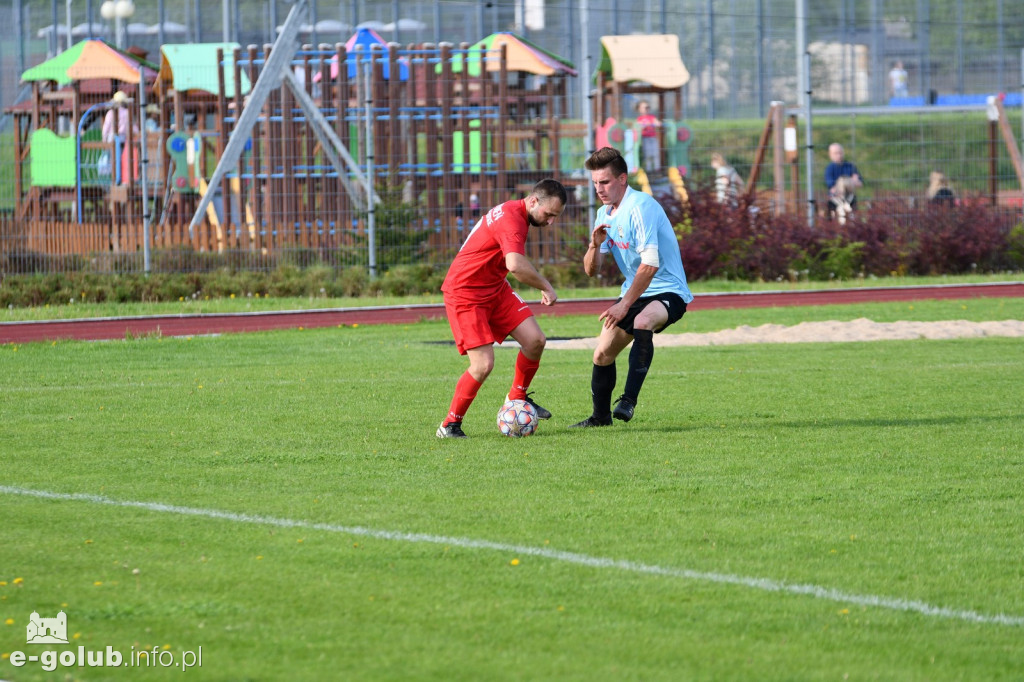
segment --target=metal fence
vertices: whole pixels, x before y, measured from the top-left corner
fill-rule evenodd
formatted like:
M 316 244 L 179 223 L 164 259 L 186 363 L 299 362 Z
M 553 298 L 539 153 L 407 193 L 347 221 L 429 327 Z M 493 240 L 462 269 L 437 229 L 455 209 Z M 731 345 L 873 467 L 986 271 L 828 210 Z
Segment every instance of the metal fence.
M 823 177 L 830 143 L 839 142 L 866 180 L 858 195 L 860 211 L 925 202 L 931 172 L 946 174 L 959 200 L 1019 205 L 1021 188 L 1005 131 L 990 120 L 984 101 L 1000 92 L 1015 146 L 1024 128 L 1021 106 L 1024 5 L 997 0 L 847 0 L 815 7 L 773 0 L 603 2 L 518 0 L 506 2 L 315 2 L 302 38 L 311 45 L 291 64 L 358 162 L 375 176 L 385 202 L 373 240 L 380 268 L 411 262 L 446 262 L 481 209 L 525 191 L 536 178 L 555 174 L 573 189 L 572 207 L 559 229 L 535 238 L 532 255 L 545 263 L 570 259 L 586 228 L 586 210 L 592 199 L 580 162 L 593 144 L 585 135 L 589 76 L 601 58 L 600 36 L 645 33 L 675 34 L 690 79 L 676 98 L 641 92 L 622 96 L 622 112 L 643 100 L 655 105 L 657 116 L 687 129 L 685 182 L 690 191 L 714 188 L 711 154 L 719 151 L 745 180 L 757 172 L 760 202 L 767 211 L 803 211 L 811 198 L 819 215 L 827 202 Z M 98 194 L 88 221 L 79 186 L 54 193 L 48 208 L 25 212 L 45 164 L 58 162 L 27 150 L 31 128 L 50 127 L 57 138 L 69 135 L 64 116 L 54 110 L 39 120 L 24 112 L 34 104 L 20 73 L 66 47 L 68 35 L 50 25 L 81 25 L 93 11 L 92 33 L 144 49 L 156 61 L 162 32 L 165 44 L 230 41 L 256 46 L 206 68 L 255 83 L 272 39 L 291 6 L 278 2 L 171 3 L 143 0 L 117 30 L 98 15 L 100 3 L 12 2 L 12 21 L 0 23 L 0 96 L 6 112 L 22 106 L 21 119 L 7 112 L 0 137 L 0 262 L 4 270 L 78 268 L 140 270 L 144 214 L 152 218 L 156 268 L 272 267 L 280 261 L 368 267 L 370 246 L 365 215 L 346 203 L 344 189 L 288 93 L 275 94 L 251 149 L 267 166 L 217 187 L 221 232 L 207 222 L 200 237 L 181 226 L 192 203 L 179 201 L 176 227 L 167 227 L 172 182 L 181 169 L 170 166 L 169 136 L 188 131 L 208 178 L 244 103 L 244 93 L 216 93 L 179 103 L 164 95 L 150 143 L 154 176 L 144 206 L 132 188 Z M 560 79 L 513 75 L 472 82 L 440 64 L 485 35 L 508 29 L 574 64 L 581 74 Z M 330 62 L 355 25 L 368 22 L 384 38 L 404 45 L 393 56 L 410 67 L 413 83 L 404 89 L 385 78 L 368 87 L 353 78 L 344 91 L 330 75 Z M 794 107 L 801 101 L 800 72 L 809 63 L 814 140 L 806 140 L 805 109 L 796 110 L 798 163 L 786 163 L 784 179 L 762 139 L 772 101 Z M 81 101 L 99 107 L 82 135 L 98 136 L 106 99 L 125 84 L 111 83 Z M 103 144 L 93 140 L 91 153 L 75 155 L 77 166 L 99 166 Z M 137 183 L 131 159 L 111 169 Z M 125 146 L 142 152 L 137 132 Z M 447 41 L 452 52 L 442 58 L 438 44 Z M 366 158 L 373 145 L 379 153 L 375 163 Z M 385 56 L 370 69 L 384 69 Z
M 682 57 L 694 78 L 686 90 L 687 118 L 761 117 L 772 100 L 794 101 L 797 86 L 799 23 L 806 26 L 806 44 L 815 58 L 815 88 L 819 102 L 845 105 L 886 104 L 893 93 L 889 75 L 896 61 L 906 70 L 906 97 L 925 104 L 936 98 L 1018 91 L 1022 86 L 1021 51 L 1024 46 L 1024 5 L 1006 0 L 840 0 L 834 3 L 809 3 L 801 20 L 795 0 L 647 0 L 643 2 L 562 0 L 358 1 L 315 2 L 305 35 L 310 44 L 345 42 L 357 25 L 373 25 L 385 38 L 404 44 L 431 42 L 473 42 L 494 31 L 512 30 L 577 64 L 582 64 L 586 45 L 596 55 L 600 35 L 671 33 L 679 36 Z M 67 46 L 66 26 L 70 18 L 73 42 L 92 35 L 142 47 L 155 57 L 162 43 L 233 41 L 242 45 L 271 43 L 290 6 L 281 0 L 227 0 L 217 2 L 139 0 L 117 36 L 114 22 L 100 17 L 101 1 L 11 0 L 11 21 L 0 22 L 0 100 L 5 108 L 16 100 L 20 73 Z M 584 13 L 590 30 L 586 41 L 580 39 Z

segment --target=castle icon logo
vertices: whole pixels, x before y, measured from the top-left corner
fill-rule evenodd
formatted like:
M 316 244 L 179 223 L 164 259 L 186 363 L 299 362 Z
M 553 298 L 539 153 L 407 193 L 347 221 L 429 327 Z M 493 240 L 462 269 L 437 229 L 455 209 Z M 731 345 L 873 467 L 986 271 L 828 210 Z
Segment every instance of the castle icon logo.
M 43 618 L 35 611 L 30 615 L 27 627 L 27 644 L 67 644 L 67 615 L 61 610 L 55 618 Z

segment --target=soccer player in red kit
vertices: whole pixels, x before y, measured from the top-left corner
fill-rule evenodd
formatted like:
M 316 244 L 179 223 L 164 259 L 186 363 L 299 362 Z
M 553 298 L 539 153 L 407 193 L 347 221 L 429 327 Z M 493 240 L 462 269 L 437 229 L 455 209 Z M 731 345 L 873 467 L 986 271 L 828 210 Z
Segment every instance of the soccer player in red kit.
M 525 255 L 525 243 L 529 228 L 549 226 L 563 211 L 568 198 L 564 187 L 554 179 L 545 179 L 536 184 L 526 198 L 503 203 L 491 209 L 476 223 L 450 267 L 441 289 L 444 293 L 446 312 L 459 353 L 469 357 L 469 367 L 457 382 L 448 414 L 436 431 L 437 438 L 465 438 L 461 424 L 479 389 L 494 367 L 493 342 L 502 343 L 509 335 L 520 344 L 521 349 L 516 359 L 514 376 L 508 399 L 524 400 L 533 405 L 541 419 L 550 418 L 551 412 L 537 405 L 526 393 L 538 368 L 546 339 L 528 305 L 512 289 L 506 277 L 510 273 L 520 282 L 540 290 L 542 305 L 554 305 L 557 296 L 550 282 L 541 275 Z

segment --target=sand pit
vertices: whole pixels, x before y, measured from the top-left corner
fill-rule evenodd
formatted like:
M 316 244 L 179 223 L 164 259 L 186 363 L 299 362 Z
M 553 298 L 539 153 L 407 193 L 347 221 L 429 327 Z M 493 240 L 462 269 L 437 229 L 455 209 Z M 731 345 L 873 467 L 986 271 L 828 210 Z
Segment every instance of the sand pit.
M 1024 337 L 1024 321 L 1015 320 L 972 322 L 963 320 L 931 322 L 915 322 L 907 321 L 880 323 L 861 318 L 845 322 L 834 321 L 806 322 L 791 326 L 767 324 L 756 327 L 745 326 L 708 333 L 659 334 L 654 337 L 655 346 L 707 346 L 764 343 L 807 343 L 929 339 L 944 339 L 990 337 Z M 546 349 L 593 349 L 596 345 L 596 338 L 549 340 Z

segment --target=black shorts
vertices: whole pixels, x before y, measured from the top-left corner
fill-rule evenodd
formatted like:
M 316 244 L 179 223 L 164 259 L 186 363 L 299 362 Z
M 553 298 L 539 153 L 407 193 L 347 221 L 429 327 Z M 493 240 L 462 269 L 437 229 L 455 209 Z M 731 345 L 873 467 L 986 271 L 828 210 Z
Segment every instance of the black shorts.
M 657 301 L 664 305 L 668 312 L 668 321 L 660 328 L 655 330 L 655 333 L 659 333 L 669 326 L 682 318 L 687 309 L 687 305 L 679 294 L 669 292 L 641 297 L 634 302 L 623 319 L 616 325 L 633 336 L 635 318 L 653 301 Z M 621 296 L 616 302 L 621 301 Z

